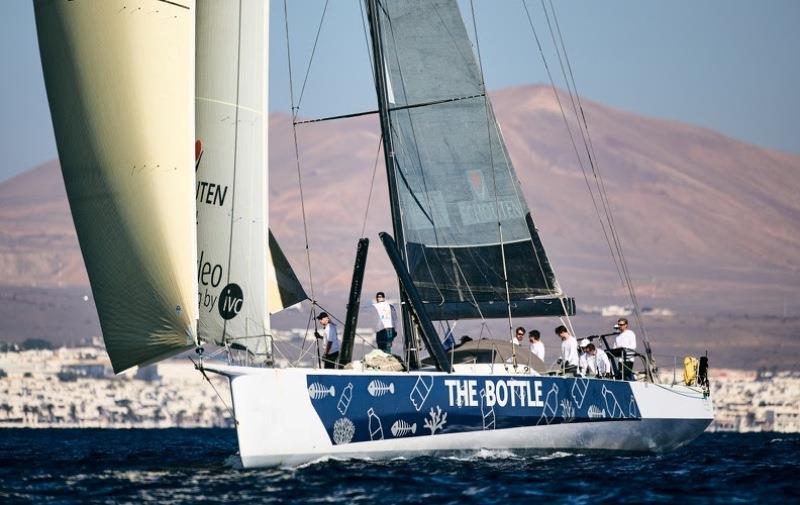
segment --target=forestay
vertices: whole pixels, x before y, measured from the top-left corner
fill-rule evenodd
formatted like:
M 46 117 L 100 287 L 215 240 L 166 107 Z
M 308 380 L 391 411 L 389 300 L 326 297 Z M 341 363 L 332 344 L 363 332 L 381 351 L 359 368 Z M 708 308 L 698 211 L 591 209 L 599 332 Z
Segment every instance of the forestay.
M 159 360 L 190 348 L 195 341 L 194 325 L 197 317 L 194 183 L 192 156 L 194 61 L 194 1 L 173 2 L 141 1 L 127 5 L 116 2 L 72 2 L 40 0 L 34 3 L 41 58 L 55 134 L 67 195 L 95 301 L 106 346 L 115 372 Z
M 433 319 L 508 316 L 508 299 L 514 316 L 572 313 L 572 299 L 564 299 L 536 231 L 485 91 L 481 75 L 456 0 L 379 0 L 378 8 L 385 68 L 376 70 L 385 74 L 400 214 L 404 243 L 400 244 L 415 284 Z M 508 286 L 504 280 L 503 263 L 507 269 Z

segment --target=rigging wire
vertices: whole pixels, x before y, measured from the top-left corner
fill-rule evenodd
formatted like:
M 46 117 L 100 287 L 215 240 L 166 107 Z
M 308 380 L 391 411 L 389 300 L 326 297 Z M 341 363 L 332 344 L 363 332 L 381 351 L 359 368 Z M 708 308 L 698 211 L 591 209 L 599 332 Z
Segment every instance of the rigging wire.
M 326 0 L 323 9 L 313 45 L 311 53 L 301 89 L 297 104 L 298 111 L 302 102 L 308 79 L 313 61 L 320 35 L 324 20 L 328 5 L 328 0 Z M 284 0 L 284 6 L 287 4 Z M 288 28 L 287 33 L 288 35 Z
M 618 264 L 616 255 L 612 247 L 611 243 L 605 223 L 601 217 L 599 207 L 590 184 L 588 175 L 570 126 L 550 69 L 540 40 L 534 26 L 530 12 L 527 5 L 526 0 L 521 0 L 530 26 L 551 86 L 563 120 L 567 129 L 568 135 L 572 146 L 585 180 L 595 212 L 600 223 L 603 234 L 616 268 L 618 274 L 622 279 L 622 273 Z
M 608 236 L 615 236 L 615 232 L 612 227 L 612 220 L 604 220 L 600 210 L 601 205 L 604 209 L 604 214 L 608 215 L 608 208 L 600 195 L 601 203 L 599 207 L 585 164 L 578 148 L 562 102 L 546 59 L 542 45 L 532 21 L 531 15 L 525 0 L 521 0 L 543 63 L 569 137 L 591 199 L 593 207 L 600 223 L 602 232 L 619 277 L 623 285 L 626 285 L 624 270 L 619 258 L 619 250 L 615 251 L 617 241 Z M 587 146 L 587 153 L 593 176 L 597 182 L 597 174 L 592 157 Z M 578 123 L 581 130 L 581 135 L 585 148 L 587 142 L 579 118 Z M 574 111 L 576 111 L 569 82 L 567 81 L 567 85 Z M 571 323 L 567 317 L 567 325 L 572 328 Z M 559 63 L 561 59 L 559 52 Z
M 295 107 L 293 78 L 291 58 L 287 0 L 284 0 L 284 15 L 287 53 L 289 87 L 292 116 L 292 123 L 293 139 L 296 163 L 300 201 L 304 235 L 306 256 L 309 280 L 309 285 L 312 303 L 311 312 L 314 321 L 315 333 L 318 329 L 315 308 L 315 296 L 313 280 L 311 258 L 308 234 L 308 227 L 306 211 L 305 207 L 300 158 L 297 134 L 296 120 L 299 109 L 299 105 Z M 317 340 L 317 348 L 319 354 L 319 344 Z
M 641 329 L 644 341 L 649 347 L 647 332 L 643 321 L 641 317 L 641 311 L 637 296 L 636 296 L 633 283 L 627 266 L 627 262 L 623 253 L 621 239 L 616 231 L 616 224 L 607 194 L 604 178 L 602 176 L 594 147 L 589 131 L 588 124 L 582 104 L 577 89 L 574 76 L 565 45 L 552 0 L 549 0 L 555 25 L 564 54 L 564 58 L 569 72 L 584 127 L 586 131 L 586 135 L 597 173 L 598 186 L 601 198 L 605 200 L 605 204 L 608 210 L 608 217 L 611 228 L 615 231 L 612 236 L 614 237 L 620 260 L 622 266 L 630 296 L 635 310 L 634 314 Z
M 553 276 L 555 285 L 551 285 L 546 273 L 537 249 L 534 245 L 533 250 L 534 254 L 540 274 L 549 292 L 555 291 L 559 295 L 564 295 L 557 281 L 551 265 L 550 269 Z M 564 296 L 557 296 L 564 316 L 559 316 L 560 321 L 568 327 L 571 334 L 575 334 L 574 328 L 568 313 Z M 502 149 L 502 153 L 511 178 L 515 179 L 511 173 L 511 161 L 508 156 L 506 149 Z M 503 145 L 507 145 L 505 142 L 501 127 L 497 121 L 494 121 L 495 129 L 498 136 L 501 140 Z M 518 199 L 524 201 L 524 196 L 519 194 L 519 188 L 517 184 L 513 184 L 512 186 Z M 539 232 L 534 228 L 535 233 Z
M 365 230 L 367 222 L 374 186 L 380 155 L 382 149 L 383 139 L 382 133 L 379 137 L 378 147 L 376 152 L 376 156 L 374 164 L 373 169 L 367 203 L 365 209 L 361 232 L 361 238 L 365 237 Z
M 641 330 L 643 338 L 649 347 L 646 330 L 641 315 L 641 311 L 627 264 L 622 249 L 621 239 L 618 234 L 602 176 L 589 132 L 584 110 L 582 106 L 564 42 L 563 37 L 552 0 L 548 0 L 551 12 L 556 29 L 554 33 L 544 0 L 540 0 L 542 5 L 554 45 L 559 58 L 559 62 L 570 96 L 574 112 L 580 128 L 589 161 L 606 218 L 618 257 L 622 273 L 622 283 L 627 287 L 634 309 L 634 315 Z M 565 69 L 565 62 L 570 77 L 568 80 Z M 560 45 L 556 41 L 556 31 Z M 562 51 L 564 57 L 562 62 L 561 55 Z
M 199 371 L 203 377 L 209 384 L 216 395 L 228 412 L 233 420 L 235 425 L 239 426 L 239 422 L 236 418 L 234 410 L 230 407 L 222 396 L 217 389 L 207 374 L 203 367 L 202 358 L 199 363 L 195 362 L 190 356 L 189 359 L 192 363 L 195 369 Z
M 495 200 L 495 208 L 497 217 L 498 231 L 500 243 L 503 272 L 503 277 L 506 293 L 506 301 L 508 317 L 508 329 L 510 338 L 514 338 L 513 322 L 511 310 L 510 295 L 505 250 L 502 226 L 500 215 L 499 198 L 496 179 L 494 159 L 492 146 L 491 125 L 492 118 L 490 113 L 490 109 L 488 96 L 484 94 L 484 103 L 486 114 L 487 135 L 489 144 L 489 154 L 492 172 L 492 178 Z M 475 37 L 477 56 L 480 75 L 480 82 L 481 88 L 485 91 L 485 82 L 475 13 L 474 6 L 474 0 L 470 0 L 471 15 Z M 517 364 L 515 351 L 512 345 L 512 352 L 513 364 L 515 368 Z

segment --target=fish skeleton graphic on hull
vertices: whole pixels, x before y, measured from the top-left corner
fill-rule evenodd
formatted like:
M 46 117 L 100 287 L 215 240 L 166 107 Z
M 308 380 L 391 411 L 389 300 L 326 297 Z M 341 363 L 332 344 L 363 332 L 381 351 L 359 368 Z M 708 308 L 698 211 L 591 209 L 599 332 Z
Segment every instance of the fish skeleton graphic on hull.
M 374 397 L 378 397 L 382 396 L 386 394 L 394 394 L 394 383 L 387 384 L 377 379 L 370 382 L 368 386 L 368 391 L 370 395 Z
M 397 420 L 391 427 L 391 432 L 394 437 L 402 437 L 407 435 L 416 433 L 417 423 L 410 424 L 403 420 Z
M 308 388 L 309 395 L 312 399 L 317 400 L 324 398 L 328 396 L 335 396 L 335 390 L 334 386 L 327 387 L 320 383 L 316 382 L 311 384 Z

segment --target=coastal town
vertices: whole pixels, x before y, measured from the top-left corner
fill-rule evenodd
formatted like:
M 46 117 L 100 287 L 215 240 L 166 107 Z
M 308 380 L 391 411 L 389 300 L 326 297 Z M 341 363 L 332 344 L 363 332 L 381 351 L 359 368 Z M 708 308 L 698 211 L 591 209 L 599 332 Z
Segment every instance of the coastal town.
M 23 350 L 9 345 L 0 348 L 0 427 L 63 428 L 160 428 L 233 427 L 230 394 L 225 380 L 216 376 L 205 377 L 196 371 L 188 357 L 179 358 L 114 375 L 100 342 L 96 340 L 95 345 L 54 349 Z M 759 432 L 800 432 L 800 372 L 780 371 L 748 371 L 719 369 L 712 372 L 712 397 L 716 408 L 715 421 L 708 431 Z M 285 342 L 303 338 L 306 329 L 276 332 L 276 339 Z M 671 374 L 662 376 L 662 381 L 668 383 L 681 376 Z M 289 362 L 279 362 L 276 366 L 286 366 Z

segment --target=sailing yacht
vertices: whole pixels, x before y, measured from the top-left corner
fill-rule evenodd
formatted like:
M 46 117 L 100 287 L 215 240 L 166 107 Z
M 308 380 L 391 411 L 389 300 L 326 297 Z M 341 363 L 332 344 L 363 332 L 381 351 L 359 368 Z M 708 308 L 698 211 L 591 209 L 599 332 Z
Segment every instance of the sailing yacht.
M 308 297 L 268 228 L 267 153 L 268 3 L 260 0 L 92 2 L 34 1 L 42 62 L 64 180 L 110 359 L 116 373 L 213 343 L 228 354 L 226 363 L 201 358 L 199 370 L 229 378 L 241 460 L 245 467 L 301 463 L 324 456 L 385 457 L 483 449 L 540 450 L 575 449 L 662 451 L 682 446 L 698 436 L 714 418 L 707 387 L 659 383 L 648 346 L 637 381 L 584 377 L 549 369 L 538 358 L 505 342 L 478 340 L 446 352 L 432 322 L 575 315 L 575 303 L 559 286 L 518 181 L 499 128 L 456 0 L 366 0 L 366 6 L 393 228 L 378 235 L 397 274 L 402 301 L 405 352 L 400 371 L 390 371 L 351 356 L 368 240 L 360 240 L 337 367 L 274 366 L 277 344 L 272 341 L 269 315 Z

